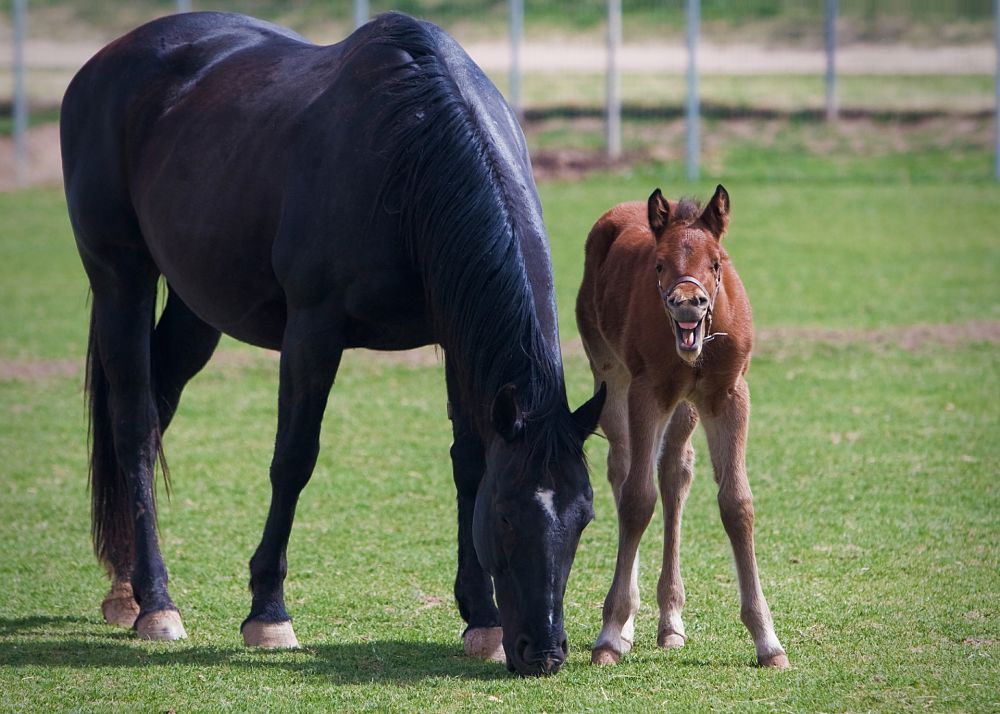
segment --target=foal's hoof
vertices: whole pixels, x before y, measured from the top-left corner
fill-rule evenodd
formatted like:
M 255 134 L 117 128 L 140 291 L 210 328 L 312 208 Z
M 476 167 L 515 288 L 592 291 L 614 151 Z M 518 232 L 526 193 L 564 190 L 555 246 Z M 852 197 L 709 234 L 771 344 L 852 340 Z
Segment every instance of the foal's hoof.
M 139 606 L 135 600 L 131 586 L 127 581 L 116 581 L 107 595 L 102 602 L 101 607 L 104 618 L 107 623 L 128 628 L 132 628 L 139 614 Z
M 175 610 L 159 610 L 144 615 L 135 622 L 135 628 L 140 639 L 160 641 L 172 641 L 187 638 L 187 634 L 181 620 L 179 613 Z
M 609 647 L 605 646 L 601 646 L 592 650 L 592 654 L 591 663 L 595 665 L 612 665 L 617 664 L 620 660 L 622 655 Z
M 764 668 L 768 668 L 780 670 L 788 669 L 791 665 L 787 656 L 784 652 L 780 652 L 763 658 L 758 658 L 758 666 Z
M 255 620 L 251 620 L 243 625 L 242 630 L 245 645 L 249 647 L 256 647 L 264 649 L 297 649 L 299 645 L 290 621 L 278 622 L 270 622 Z
M 506 663 L 506 657 L 502 642 L 503 631 L 501 627 L 491 627 L 487 628 L 474 628 L 467 630 L 463 637 L 464 651 L 466 655 L 502 663 Z
M 658 634 L 657 643 L 659 647 L 666 649 L 674 649 L 683 647 L 687 641 L 684 635 L 665 631 Z

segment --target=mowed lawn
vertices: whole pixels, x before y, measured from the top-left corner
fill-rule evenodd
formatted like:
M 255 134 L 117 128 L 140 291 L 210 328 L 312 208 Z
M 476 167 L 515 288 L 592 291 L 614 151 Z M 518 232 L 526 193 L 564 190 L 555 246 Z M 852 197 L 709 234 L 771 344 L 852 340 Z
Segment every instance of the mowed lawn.
M 273 356 L 225 341 L 215 360 L 190 386 L 165 443 L 174 478 L 170 501 L 160 488 L 162 542 L 174 594 L 191 638 L 155 645 L 103 624 L 98 607 L 107 583 L 90 550 L 82 366 L 86 345 L 87 291 L 58 189 L 0 196 L 0 711 L 382 710 L 457 711 L 997 711 L 1000 707 L 1000 373 L 997 342 L 1000 322 L 1000 188 L 986 182 L 755 181 L 748 177 L 726 182 L 734 207 L 728 247 L 752 298 L 759 335 L 749 379 L 754 400 L 748 457 L 757 510 L 757 546 L 763 584 L 793 668 L 783 673 L 756 669 L 751 640 L 739 620 L 735 578 L 701 435 L 696 479 L 684 520 L 682 560 L 687 592 L 688 646 L 668 653 L 657 649 L 655 592 L 661 539 L 659 512 L 644 541 L 636 648 L 617 668 L 593 668 L 588 661 L 614 564 L 616 520 L 604 474 L 605 442 L 594 438 L 588 446 L 598 518 L 584 533 L 565 599 L 571 657 L 557 677 L 525 680 L 461 655 L 461 621 L 452 600 L 456 531 L 442 367 L 423 358 L 405 361 L 355 353 L 346 357 L 327 412 L 320 461 L 300 504 L 290 546 L 287 597 L 303 649 L 273 653 L 244 650 L 238 628 L 249 607 L 246 564 L 260 536 L 269 496 L 267 473 L 275 421 L 276 362 Z M 572 311 L 586 232 L 600 213 L 621 200 L 644 199 L 653 188 L 709 196 L 714 181 L 692 187 L 647 168 L 541 186 L 553 249 L 570 400 L 575 406 L 591 393 L 589 370 L 579 347 Z

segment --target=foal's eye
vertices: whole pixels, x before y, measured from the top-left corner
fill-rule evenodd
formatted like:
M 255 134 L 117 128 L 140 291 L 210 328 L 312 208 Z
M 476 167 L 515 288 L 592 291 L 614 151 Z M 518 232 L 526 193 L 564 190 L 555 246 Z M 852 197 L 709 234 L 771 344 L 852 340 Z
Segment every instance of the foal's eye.
M 720 262 L 716 260 L 715 262 L 714 260 L 712 267 L 714 272 L 718 272 L 720 269 Z
M 661 264 L 656 264 L 655 269 L 656 273 L 658 274 L 662 273 L 663 268 Z

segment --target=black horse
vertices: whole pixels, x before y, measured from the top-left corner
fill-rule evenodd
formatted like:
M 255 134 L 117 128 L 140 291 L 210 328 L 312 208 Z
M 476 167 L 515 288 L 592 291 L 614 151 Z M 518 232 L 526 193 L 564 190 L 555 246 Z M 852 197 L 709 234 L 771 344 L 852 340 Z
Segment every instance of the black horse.
M 600 415 L 603 393 L 570 413 L 562 373 L 549 251 L 523 135 L 498 91 L 452 38 L 436 27 L 399 14 L 382 15 L 337 45 L 318 47 L 287 30 L 236 14 L 197 13 L 156 20 L 109 44 L 76 75 L 63 100 L 61 129 L 65 186 L 71 222 L 93 294 L 88 370 L 91 428 L 92 519 L 95 548 L 113 581 L 103 607 L 107 620 L 135 627 L 142 638 L 175 639 L 186 635 L 167 587 L 167 572 L 158 547 L 153 492 L 155 460 L 185 384 L 210 358 L 222 333 L 281 352 L 277 438 L 270 474 L 273 495 L 261 542 L 250 562 L 252 606 L 241 628 L 247 645 L 285 647 L 297 645 L 283 598 L 287 546 L 297 500 L 317 461 L 321 420 L 343 351 L 354 346 L 396 351 L 434 342 L 442 345 L 454 438 L 451 454 L 458 495 L 458 568 L 455 591 L 469 654 L 506 657 L 507 667 L 524 674 L 557 672 L 567 652 L 561 604 L 580 533 L 592 516 L 592 493 L 581 447 Z M 162 275 L 169 289 L 166 305 L 156 322 L 157 283 Z

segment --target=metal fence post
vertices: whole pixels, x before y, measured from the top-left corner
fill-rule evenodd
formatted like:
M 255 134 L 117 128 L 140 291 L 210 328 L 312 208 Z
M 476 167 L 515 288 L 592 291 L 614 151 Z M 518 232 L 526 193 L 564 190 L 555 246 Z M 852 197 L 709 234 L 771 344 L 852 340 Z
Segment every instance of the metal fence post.
M 686 168 L 687 178 L 692 181 L 698 180 L 700 174 L 699 163 L 700 144 L 699 127 L 700 115 L 699 106 L 697 57 L 697 51 L 700 27 L 700 0 L 687 0 L 687 41 L 688 57 L 686 111 Z
M 622 150 L 621 102 L 620 91 L 620 78 L 618 62 L 618 55 L 622 40 L 622 15 L 621 0 L 608 0 L 607 68 L 606 86 L 607 90 L 606 103 L 606 138 L 608 159 L 615 160 L 620 158 Z
M 524 10 L 523 0 L 509 0 L 509 29 L 511 54 L 509 80 L 509 102 L 515 114 L 519 119 L 523 117 L 523 112 L 521 92 L 521 49 L 523 34 Z
M 835 60 L 837 37 L 838 0 L 825 0 L 825 20 L 824 29 L 826 60 L 826 119 L 831 122 L 836 120 L 838 115 L 838 106 L 836 88 L 836 64 Z
M 370 13 L 368 0 L 353 0 L 353 16 L 355 30 L 368 22 Z
M 25 186 L 28 181 L 27 150 L 28 106 L 25 83 L 25 71 L 24 46 L 26 34 L 27 14 L 27 0 L 14 0 L 12 8 L 13 56 L 14 89 L 13 94 L 13 129 L 14 135 L 16 176 L 18 185 Z

